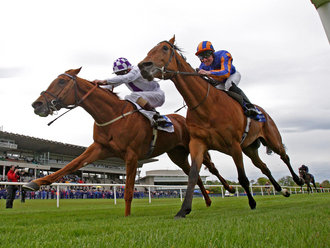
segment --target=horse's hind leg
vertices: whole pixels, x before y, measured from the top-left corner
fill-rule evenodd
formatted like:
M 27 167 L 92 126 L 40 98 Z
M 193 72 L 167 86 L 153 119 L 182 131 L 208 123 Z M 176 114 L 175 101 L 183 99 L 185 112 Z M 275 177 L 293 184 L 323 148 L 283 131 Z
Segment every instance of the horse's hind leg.
M 304 181 L 300 179 L 296 173 L 294 171 L 291 165 L 289 157 L 286 153 L 284 145 L 283 145 L 281 137 L 279 132 L 275 124 L 271 118 L 270 118 L 266 124 L 265 128 L 264 129 L 264 139 L 261 139 L 262 143 L 273 151 L 279 155 L 282 160 L 287 166 L 291 174 L 293 179 L 296 183 L 297 185 L 302 186 L 304 183 Z
M 316 191 L 317 192 L 318 192 L 315 182 L 315 180 L 313 176 L 311 174 L 311 181 Z
M 254 165 L 261 170 L 264 175 L 266 175 L 274 186 L 275 190 L 282 193 L 283 195 L 287 197 L 291 195 L 290 194 L 286 189 L 281 190 L 283 189 L 281 187 L 273 177 L 270 170 L 269 169 L 264 162 L 260 159 L 257 148 L 251 145 L 252 146 L 247 147 L 243 149 L 244 154 L 246 154 L 251 160 Z
M 209 152 L 206 152 L 204 156 L 203 164 L 207 167 L 210 172 L 216 176 L 221 182 L 226 190 L 231 193 L 235 193 L 235 188 L 234 188 L 228 184 L 226 180 L 222 177 L 212 161 L 211 160 Z
M 190 170 L 190 166 L 188 160 L 188 151 L 183 147 L 176 147 L 167 153 L 170 159 L 183 170 L 186 175 L 189 175 Z M 197 183 L 201 191 L 205 201 L 207 207 L 209 207 L 211 204 L 211 200 L 208 195 L 201 179 L 199 175 Z

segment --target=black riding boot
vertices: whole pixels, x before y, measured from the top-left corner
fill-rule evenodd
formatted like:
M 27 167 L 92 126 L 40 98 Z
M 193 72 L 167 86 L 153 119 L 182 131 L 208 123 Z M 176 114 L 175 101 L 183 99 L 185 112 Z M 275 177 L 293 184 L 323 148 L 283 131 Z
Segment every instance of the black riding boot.
M 256 116 L 261 113 L 261 112 L 256 109 L 256 108 L 250 101 L 244 93 L 238 86 L 233 83 L 232 82 L 232 86 L 228 90 L 238 94 L 243 97 L 243 101 L 245 104 L 245 106 L 243 106 L 243 109 L 247 110 L 245 112 L 247 116 Z
M 153 117 L 154 120 L 156 125 L 161 127 L 165 127 L 167 124 L 167 120 L 162 116 L 160 114 L 155 108 L 151 107 L 149 103 L 147 103 L 142 107 L 145 109 L 149 111 L 153 111 L 156 112 L 154 116 Z

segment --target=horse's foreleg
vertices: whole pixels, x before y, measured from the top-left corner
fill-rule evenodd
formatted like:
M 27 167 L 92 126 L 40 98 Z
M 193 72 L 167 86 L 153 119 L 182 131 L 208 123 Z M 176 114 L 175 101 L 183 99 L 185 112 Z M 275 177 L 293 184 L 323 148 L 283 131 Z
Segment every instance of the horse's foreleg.
M 189 176 L 190 168 L 190 166 L 188 160 L 188 155 L 189 153 L 185 148 L 181 147 L 176 147 L 167 153 L 170 159 L 183 170 L 186 175 Z M 199 175 L 198 179 L 197 184 L 199 187 L 205 200 L 206 206 L 210 206 L 211 204 L 211 200 L 208 194 L 200 177 Z
M 311 193 L 312 189 L 309 182 L 306 182 L 308 194 L 310 194 Z
M 207 167 L 209 171 L 217 177 L 221 182 L 225 189 L 229 192 L 234 194 L 235 192 L 235 188 L 229 185 L 226 180 L 222 177 L 212 161 L 211 160 L 210 155 L 207 151 L 204 155 L 204 157 L 203 164 Z
M 237 148 L 233 147 L 232 152 L 232 157 L 236 166 L 238 173 L 238 178 L 239 182 L 244 189 L 248 197 L 249 201 L 249 205 L 251 209 L 255 209 L 256 207 L 256 203 L 252 196 L 250 192 L 249 185 L 249 181 L 245 173 L 244 166 L 243 162 L 242 151 L 239 144 L 238 143 L 236 147 Z
M 125 203 L 125 216 L 129 216 L 131 213 L 131 204 L 133 197 L 134 191 L 134 187 L 136 172 L 138 163 L 138 159 L 136 154 L 132 151 L 130 152 L 128 151 L 125 157 L 126 169 L 126 182 L 124 195 Z
M 98 143 L 94 143 L 86 149 L 83 153 L 61 169 L 49 175 L 42 178 L 37 179 L 25 185 L 23 185 L 23 188 L 27 190 L 38 190 L 41 185 L 48 185 L 59 180 L 60 179 L 64 176 L 76 171 L 82 167 L 93 162 L 97 160 L 102 159 L 108 156 L 108 151 L 99 144 Z
M 200 140 L 196 139 L 192 139 L 189 144 L 189 148 L 191 156 L 192 163 L 188 179 L 188 185 L 185 198 L 181 207 L 180 211 L 176 214 L 175 218 L 183 218 L 188 214 L 191 212 L 193 195 L 194 189 L 197 182 L 198 181 L 199 173 L 203 160 L 203 156 L 206 150 L 206 147 L 204 143 Z

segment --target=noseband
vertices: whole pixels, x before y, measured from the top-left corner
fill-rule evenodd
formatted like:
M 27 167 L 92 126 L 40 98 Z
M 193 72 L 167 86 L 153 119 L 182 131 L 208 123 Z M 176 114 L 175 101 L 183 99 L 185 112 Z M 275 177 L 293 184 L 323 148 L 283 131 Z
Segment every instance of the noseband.
M 162 72 L 162 77 L 163 81 L 165 79 L 165 75 L 166 73 L 170 73 L 173 74 L 172 77 L 168 78 L 170 79 L 175 76 L 179 74 L 181 75 L 196 76 L 200 76 L 200 74 L 196 73 L 176 71 L 168 70 L 167 67 L 170 63 L 174 56 L 179 66 L 180 64 L 180 63 L 175 54 L 175 50 L 177 50 L 177 48 L 173 44 L 168 41 L 165 40 L 164 42 L 168 44 L 171 48 L 172 53 L 171 51 L 170 57 L 166 64 L 163 67 L 159 68 L 157 67 L 156 69 L 160 70 L 161 74 Z M 185 59 L 181 53 L 179 54 Z M 162 42 L 158 43 L 158 44 L 162 43 Z

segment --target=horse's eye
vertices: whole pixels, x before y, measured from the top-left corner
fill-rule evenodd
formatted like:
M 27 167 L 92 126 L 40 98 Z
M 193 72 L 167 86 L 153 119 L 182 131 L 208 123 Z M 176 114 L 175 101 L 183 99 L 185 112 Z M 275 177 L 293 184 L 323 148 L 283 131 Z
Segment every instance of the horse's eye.
M 59 83 L 60 85 L 64 85 L 66 82 L 67 81 L 63 79 L 59 79 Z
M 168 47 L 164 45 L 163 48 L 164 51 L 167 51 L 169 48 Z

